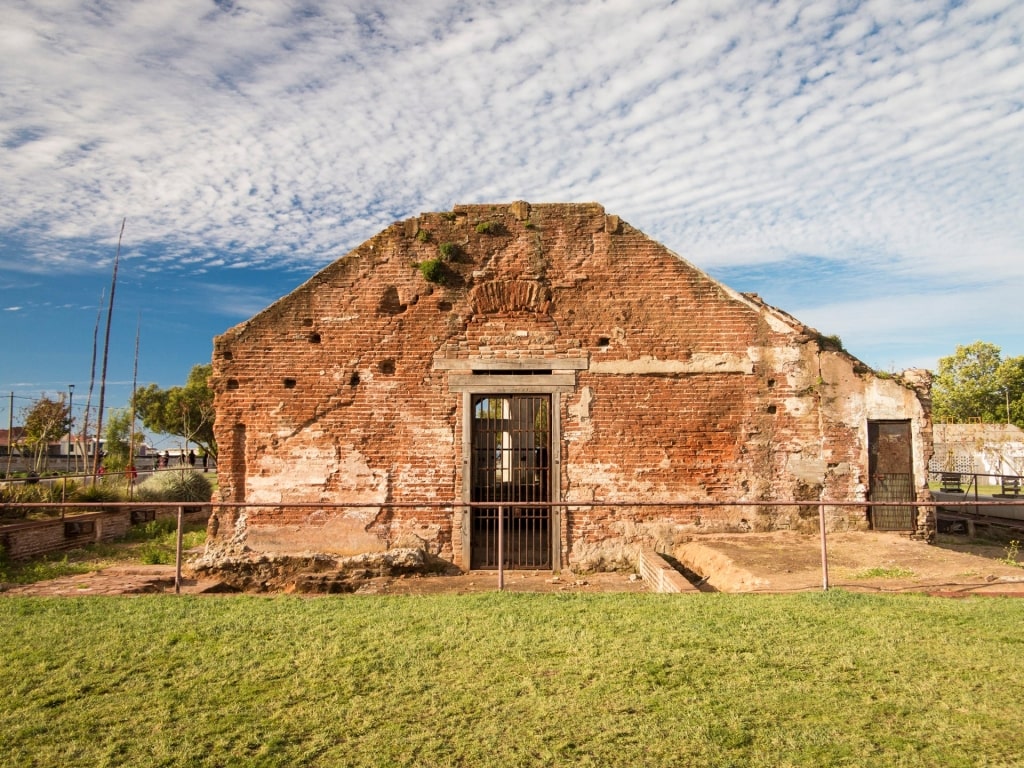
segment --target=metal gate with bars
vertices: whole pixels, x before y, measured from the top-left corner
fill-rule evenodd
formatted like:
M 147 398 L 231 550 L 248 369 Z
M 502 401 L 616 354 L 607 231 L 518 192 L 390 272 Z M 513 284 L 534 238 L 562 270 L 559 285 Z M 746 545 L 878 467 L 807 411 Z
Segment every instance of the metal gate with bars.
M 497 568 L 499 564 L 499 537 L 504 551 L 503 566 L 514 569 L 550 569 L 552 560 L 551 510 L 549 503 L 551 496 L 550 442 L 551 438 L 550 395 L 493 395 L 474 395 L 472 401 L 472 434 L 471 501 L 476 502 L 496 502 L 494 506 L 473 506 L 471 514 L 470 568 L 479 569 Z
M 913 474 L 913 460 L 910 423 L 906 421 L 878 421 L 868 423 L 869 452 L 870 500 L 880 502 L 914 501 L 915 497 Z M 874 506 L 871 510 L 871 524 L 873 529 L 887 531 L 912 531 L 915 527 L 916 507 L 908 505 Z

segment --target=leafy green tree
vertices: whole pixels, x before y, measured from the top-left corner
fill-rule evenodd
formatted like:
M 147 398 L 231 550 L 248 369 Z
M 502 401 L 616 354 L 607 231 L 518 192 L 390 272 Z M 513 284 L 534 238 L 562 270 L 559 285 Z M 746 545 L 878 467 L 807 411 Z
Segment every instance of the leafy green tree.
M 41 471 L 45 468 L 47 459 L 47 449 L 50 443 L 58 441 L 69 432 L 71 423 L 69 407 L 62 394 L 58 400 L 51 399 L 44 394 L 41 398 L 28 408 L 24 415 L 24 428 L 20 446 L 23 451 L 31 456 L 35 471 Z
M 119 472 L 125 470 L 129 464 L 133 463 L 133 458 L 143 438 L 142 432 L 134 433 L 135 451 L 129 449 L 129 441 L 132 437 L 132 427 L 133 415 L 130 408 L 113 410 L 105 427 L 105 437 L 104 449 L 105 453 L 104 466 L 108 471 Z
M 193 367 L 184 386 L 163 390 L 153 383 L 135 393 L 135 411 L 149 431 L 183 437 L 187 443 L 194 443 L 214 458 L 218 453 L 213 431 L 214 419 L 213 394 L 207 382 L 212 373 L 212 364 L 200 364 Z
M 1000 347 L 987 342 L 977 341 L 971 344 L 957 346 L 954 355 L 940 358 L 932 388 L 934 417 L 937 421 L 1003 423 L 1009 421 L 1020 426 L 1024 423 L 1024 356 L 1002 359 Z

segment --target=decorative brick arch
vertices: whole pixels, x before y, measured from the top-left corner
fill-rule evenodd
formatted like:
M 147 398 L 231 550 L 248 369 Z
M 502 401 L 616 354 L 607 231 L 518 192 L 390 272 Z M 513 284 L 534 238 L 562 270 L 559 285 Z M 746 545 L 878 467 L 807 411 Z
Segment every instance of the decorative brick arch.
M 518 312 L 528 312 L 546 314 L 550 308 L 551 293 L 548 287 L 537 281 L 519 280 L 510 281 L 492 281 L 478 285 L 473 289 L 470 299 L 474 314 L 504 314 Z

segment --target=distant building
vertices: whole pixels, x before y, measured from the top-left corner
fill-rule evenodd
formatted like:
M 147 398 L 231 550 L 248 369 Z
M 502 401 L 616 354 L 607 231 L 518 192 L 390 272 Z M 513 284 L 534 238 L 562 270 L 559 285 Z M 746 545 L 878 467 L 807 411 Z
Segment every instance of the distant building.
M 983 483 L 998 484 L 1000 476 L 1024 476 L 1024 431 L 1014 425 L 992 424 L 941 424 L 934 424 L 934 452 L 930 467 L 933 472 L 955 472 L 984 475 Z

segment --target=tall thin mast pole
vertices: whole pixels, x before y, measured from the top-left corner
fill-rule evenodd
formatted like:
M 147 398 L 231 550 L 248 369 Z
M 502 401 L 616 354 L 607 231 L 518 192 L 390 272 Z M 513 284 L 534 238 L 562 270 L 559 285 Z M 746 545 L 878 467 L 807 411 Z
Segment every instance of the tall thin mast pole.
M 10 477 L 11 471 L 11 465 L 14 441 L 13 440 L 13 418 L 14 396 L 13 390 L 10 394 L 10 398 L 8 428 L 7 463 L 6 477 Z
M 98 404 L 97 427 L 97 449 L 93 466 L 93 477 L 99 474 L 101 459 L 100 441 L 102 437 L 102 431 L 106 378 L 109 350 L 109 345 L 116 286 L 116 282 L 122 238 L 127 218 L 123 218 L 121 230 L 119 235 L 112 275 L 111 291 L 107 316 L 103 357 L 101 372 L 101 384 Z
M 129 441 L 128 481 L 129 493 L 129 500 L 133 499 L 134 483 L 137 470 L 134 464 L 135 456 L 135 449 L 134 442 L 136 421 L 135 406 L 137 383 L 137 375 L 139 351 L 139 345 L 141 322 L 141 311 L 138 315 L 136 336 L 131 399 L 130 403 L 131 419 Z
M 83 458 L 82 472 L 90 473 L 88 433 L 89 417 L 92 406 L 91 403 L 95 384 L 96 362 L 98 342 L 98 331 L 102 313 L 102 307 L 105 296 L 105 289 L 103 289 L 98 307 L 93 336 L 91 366 L 90 370 L 89 385 L 81 433 L 81 442 Z M 93 475 L 93 486 L 95 483 L 95 475 Z

